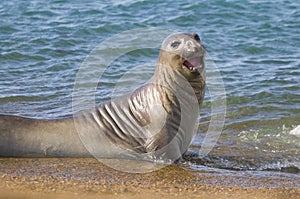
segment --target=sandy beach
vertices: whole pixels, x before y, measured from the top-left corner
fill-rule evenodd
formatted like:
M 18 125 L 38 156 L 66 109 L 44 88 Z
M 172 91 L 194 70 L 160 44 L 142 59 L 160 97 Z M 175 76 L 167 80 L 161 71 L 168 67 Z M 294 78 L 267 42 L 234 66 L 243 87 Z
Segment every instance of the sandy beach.
M 36 159 L 24 158 L 20 159 L 10 158 L 2 158 L 0 161 L 0 198 L 89 198 L 196 198 L 217 198 L 221 199 L 230 198 L 252 198 L 265 199 L 272 198 L 293 199 L 300 198 L 299 177 L 279 177 L 275 175 L 267 177 L 253 173 L 237 171 L 216 170 L 196 171 L 184 165 L 172 165 L 153 172 L 140 174 L 136 173 L 128 173 L 117 171 L 108 167 L 95 159 L 71 159 L 66 158 Z

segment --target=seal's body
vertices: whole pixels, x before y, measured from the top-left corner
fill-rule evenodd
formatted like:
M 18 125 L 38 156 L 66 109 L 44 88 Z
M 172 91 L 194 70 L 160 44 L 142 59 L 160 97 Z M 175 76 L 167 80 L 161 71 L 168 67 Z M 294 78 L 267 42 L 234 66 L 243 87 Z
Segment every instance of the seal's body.
M 69 118 L 53 120 L 40 120 L 20 117 L 14 116 L 0 115 L 0 132 L 1 136 L 0 145 L 0 156 L 5 157 L 86 157 L 91 156 L 82 143 L 76 131 L 73 119 Z
M 186 151 L 196 130 L 199 113 L 199 107 L 203 100 L 205 87 L 204 49 L 197 34 L 186 34 L 182 33 L 169 36 L 162 45 L 154 76 L 149 82 L 131 93 L 99 105 L 95 108 L 78 112 L 69 118 L 53 120 L 37 120 L 13 116 L 0 116 L 0 156 L 53 157 L 86 157 L 91 156 L 102 158 L 129 157 L 164 159 L 176 160 Z

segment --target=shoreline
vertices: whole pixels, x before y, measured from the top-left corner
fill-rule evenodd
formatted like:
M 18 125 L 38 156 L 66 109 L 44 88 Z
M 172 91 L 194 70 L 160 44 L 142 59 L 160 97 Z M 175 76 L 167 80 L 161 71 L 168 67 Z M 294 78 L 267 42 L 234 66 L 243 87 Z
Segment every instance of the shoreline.
M 256 175 L 249 173 L 223 170 L 217 171 L 194 170 L 182 165 L 171 165 L 153 172 L 140 174 L 134 173 L 126 173 L 114 170 L 106 166 L 95 159 L 89 158 L 82 158 L 78 159 L 68 158 L 0 158 L 0 199 L 5 198 L 46 198 L 131 198 L 144 198 L 144 199 L 156 197 L 167 198 L 181 197 L 188 198 L 216 198 L 221 199 L 229 198 L 233 199 L 238 198 L 255 198 L 262 199 L 275 198 L 282 199 L 291 198 L 295 199 L 300 197 L 299 177 L 284 177 L 278 178 L 278 176 L 286 176 L 282 174 L 267 177 L 262 175 Z

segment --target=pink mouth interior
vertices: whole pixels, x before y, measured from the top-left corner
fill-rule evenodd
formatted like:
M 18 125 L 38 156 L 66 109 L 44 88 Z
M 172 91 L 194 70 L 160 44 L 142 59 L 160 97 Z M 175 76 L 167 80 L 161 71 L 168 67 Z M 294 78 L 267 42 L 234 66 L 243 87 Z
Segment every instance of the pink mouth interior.
M 189 69 L 193 69 L 198 67 L 200 65 L 200 61 L 199 57 L 194 57 L 196 58 L 192 58 L 188 60 L 185 60 L 183 63 L 183 65 L 184 65 Z

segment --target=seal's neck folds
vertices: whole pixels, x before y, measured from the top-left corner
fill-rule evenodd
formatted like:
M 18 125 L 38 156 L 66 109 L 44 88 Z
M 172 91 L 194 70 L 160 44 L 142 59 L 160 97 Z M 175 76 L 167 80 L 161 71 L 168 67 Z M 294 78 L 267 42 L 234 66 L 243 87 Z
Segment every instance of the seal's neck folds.
M 173 67 L 163 65 L 158 63 L 156 69 L 152 82 L 159 87 L 165 88 L 163 90 L 163 91 L 169 98 L 176 94 L 177 99 L 178 97 L 185 98 L 185 102 L 189 97 L 188 101 L 193 100 L 197 101 L 198 104 L 201 105 L 204 97 L 204 93 L 205 81 L 201 75 L 197 76 L 196 77 L 189 80 L 182 75 L 177 71 L 172 68 Z

